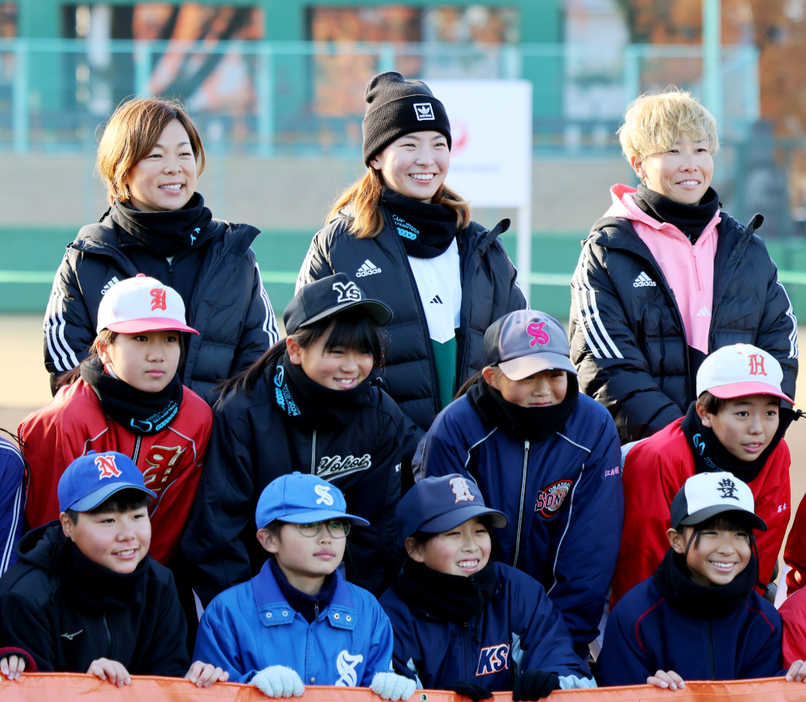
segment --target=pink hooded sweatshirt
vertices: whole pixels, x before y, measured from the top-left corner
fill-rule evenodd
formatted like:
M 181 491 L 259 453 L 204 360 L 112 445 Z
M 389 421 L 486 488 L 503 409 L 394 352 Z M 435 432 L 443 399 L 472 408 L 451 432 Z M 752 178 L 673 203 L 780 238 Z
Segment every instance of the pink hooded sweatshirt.
M 650 250 L 674 295 L 685 329 L 688 345 L 707 355 L 713 298 L 714 264 L 718 240 L 717 225 L 721 220 L 719 210 L 706 226 L 693 246 L 683 232 L 671 223 L 659 222 L 639 208 L 633 198 L 636 188 L 618 184 L 611 188 L 613 203 L 604 216 L 630 220 L 638 236 Z

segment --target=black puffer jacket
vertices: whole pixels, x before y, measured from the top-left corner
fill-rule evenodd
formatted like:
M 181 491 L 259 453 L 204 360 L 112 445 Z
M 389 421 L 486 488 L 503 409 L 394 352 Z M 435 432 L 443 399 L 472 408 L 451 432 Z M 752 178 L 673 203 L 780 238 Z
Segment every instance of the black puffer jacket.
M 627 219 L 609 217 L 597 221 L 585 243 L 571 283 L 571 306 L 570 319 L 571 357 L 579 371 L 579 390 L 603 403 L 614 417 L 622 443 L 641 439 L 662 429 L 683 414 L 696 396 L 695 373 L 680 312 L 660 267 Z M 779 360 L 784 372 L 783 392 L 793 398 L 798 367 L 797 324 L 792 307 L 763 241 L 754 233 L 764 220 L 759 214 L 746 227 L 722 211 L 714 269 L 714 295 L 708 347 L 711 351 L 736 343 L 750 343 L 767 351 Z M 651 286 L 635 286 L 635 281 L 642 272 L 654 281 Z
M 70 244 L 55 277 L 44 321 L 45 339 L 45 364 L 53 379 L 83 361 L 96 335 L 97 310 L 104 292 L 116 282 L 144 272 L 181 291 L 186 288 L 192 291 L 189 298 L 184 293 L 187 321 L 200 335 L 189 335 L 188 350 L 180 372 L 183 383 L 212 404 L 214 384 L 247 368 L 279 339 L 275 317 L 261 280 L 254 253 L 249 246 L 260 231 L 249 225 L 213 220 L 206 227 L 213 229 L 211 238 L 194 250 L 180 253 L 169 262 L 137 243 L 121 243 L 122 230 L 109 213 L 99 223 L 83 227 L 74 242 Z M 142 262 L 151 256 L 147 271 L 138 270 L 132 256 Z M 193 278 L 196 282 L 184 286 L 185 278 Z
M 148 556 L 133 575 L 121 576 L 97 567 L 97 571 L 78 565 L 70 550 L 76 548 L 65 538 L 59 522 L 52 522 L 27 534 L 18 545 L 18 562 L 0 578 L 0 650 L 4 656 L 17 651 L 28 653 L 28 670 L 32 672 L 31 657 L 38 672 L 66 672 L 85 673 L 92 661 L 103 657 L 120 662 L 131 675 L 184 676 L 189 666 L 189 657 L 186 648 L 186 625 L 171 572 Z
M 312 474 L 335 484 L 344 494 L 349 512 L 369 520 L 370 527 L 356 527 L 349 533 L 345 561 L 348 580 L 380 596 L 388 584 L 387 570 L 397 551 L 394 515 L 401 491 L 402 448 L 416 428 L 386 393 L 376 386 L 369 387 L 366 406 L 350 412 L 346 426 L 317 429 L 307 421 L 304 408 L 299 420 L 289 418 L 284 406 L 297 404 L 284 393 L 282 360 L 270 362 L 249 396 L 241 391 L 226 393 L 215 406 L 213 430 L 190 524 L 183 537 L 182 548 L 194 571 L 194 589 L 205 605 L 217 594 L 256 575 L 268 556 L 256 539 L 255 509 L 261 492 L 272 480 L 295 471 Z
M 392 308 L 394 319 L 384 327 L 389 349 L 383 376 L 387 390 L 403 411 L 422 429 L 427 430 L 440 410 L 435 367 L 429 332 L 421 301 L 405 250 L 398 234 L 387 223 L 377 237 L 359 239 L 348 233 L 349 215 L 345 213 L 316 234 L 301 268 L 296 290 L 309 282 L 340 272 L 345 273 L 361 287 L 367 297 L 381 300 Z M 462 280 L 462 302 L 460 326 L 456 334 L 458 352 L 456 382 L 458 387 L 484 366 L 483 335 L 490 324 L 511 311 L 524 308 L 528 305 L 516 281 L 517 273 L 497 236 L 508 230 L 510 220 L 503 220 L 491 232 L 475 222 L 457 234 Z M 383 207 L 384 223 L 392 220 Z

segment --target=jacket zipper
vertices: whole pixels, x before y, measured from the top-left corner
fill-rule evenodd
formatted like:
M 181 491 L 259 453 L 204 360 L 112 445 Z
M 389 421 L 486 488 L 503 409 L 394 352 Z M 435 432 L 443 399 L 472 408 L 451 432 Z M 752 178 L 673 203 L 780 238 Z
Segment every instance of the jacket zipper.
M 142 436 L 138 435 L 137 434 L 132 455 L 132 461 L 137 464 L 139 458 L 139 454 L 142 440 Z
M 108 652 L 107 657 L 111 659 L 113 658 L 112 653 L 112 642 L 111 631 L 108 624 L 107 615 L 105 611 L 102 616 L 105 629 L 107 635 L 108 643 Z
M 528 460 L 530 447 L 530 441 L 526 440 L 524 443 L 524 449 L 522 469 L 522 475 L 521 490 L 518 517 L 518 521 L 514 554 L 512 566 L 516 568 L 518 562 L 522 528 L 523 522 L 524 507 L 527 477 Z
M 714 655 L 713 634 L 713 624 L 712 620 L 707 620 L 706 624 L 707 641 L 708 651 L 709 679 L 716 680 L 715 661 Z
M 311 474 L 314 475 L 316 474 L 316 446 L 317 430 L 314 430 L 312 437 L 311 462 Z

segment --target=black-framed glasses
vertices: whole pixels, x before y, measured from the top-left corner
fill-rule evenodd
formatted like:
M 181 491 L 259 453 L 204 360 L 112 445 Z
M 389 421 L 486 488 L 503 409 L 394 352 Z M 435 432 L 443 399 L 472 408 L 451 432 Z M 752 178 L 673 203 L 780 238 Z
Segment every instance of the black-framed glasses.
M 302 536 L 310 538 L 317 536 L 320 532 L 323 525 L 325 525 L 330 536 L 335 539 L 340 539 L 344 538 L 349 534 L 351 526 L 350 522 L 339 520 L 329 520 L 324 522 L 297 524 L 298 531 Z

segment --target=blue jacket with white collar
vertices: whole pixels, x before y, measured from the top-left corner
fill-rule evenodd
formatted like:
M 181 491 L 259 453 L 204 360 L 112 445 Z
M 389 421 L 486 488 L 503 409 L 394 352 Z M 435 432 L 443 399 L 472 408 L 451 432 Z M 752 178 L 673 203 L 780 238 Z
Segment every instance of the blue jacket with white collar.
M 194 659 L 214 664 L 229 672 L 231 682 L 248 682 L 260 671 L 268 666 L 279 665 L 294 668 L 305 685 L 369 686 L 376 672 L 390 672 L 393 647 L 393 634 L 390 622 L 375 598 L 367 591 L 343 580 L 338 572 L 336 590 L 331 601 L 310 624 L 287 603 L 267 560 L 257 576 L 218 595 L 205 610 L 200 622 L 195 646 Z

